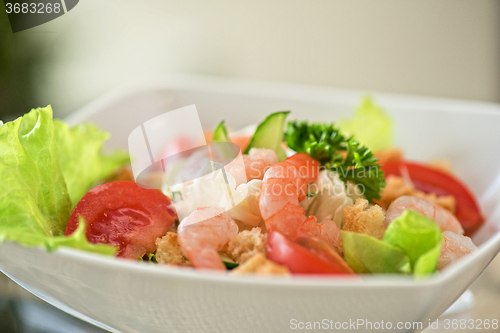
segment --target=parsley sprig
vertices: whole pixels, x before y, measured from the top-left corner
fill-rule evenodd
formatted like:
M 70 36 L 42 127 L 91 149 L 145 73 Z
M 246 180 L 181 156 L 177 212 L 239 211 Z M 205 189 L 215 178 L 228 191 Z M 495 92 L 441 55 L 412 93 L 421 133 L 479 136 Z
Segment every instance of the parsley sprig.
M 364 191 L 364 195 L 371 203 L 373 199 L 379 199 L 382 191 L 385 185 L 384 174 L 374 155 L 367 147 L 363 146 L 352 137 L 345 137 L 334 124 L 318 123 L 309 123 L 305 121 L 292 121 L 288 123 L 285 135 L 286 141 L 288 146 L 295 151 L 301 153 L 306 153 L 320 162 L 322 166 L 337 173 L 341 179 L 346 183 L 350 181 L 357 185 Z

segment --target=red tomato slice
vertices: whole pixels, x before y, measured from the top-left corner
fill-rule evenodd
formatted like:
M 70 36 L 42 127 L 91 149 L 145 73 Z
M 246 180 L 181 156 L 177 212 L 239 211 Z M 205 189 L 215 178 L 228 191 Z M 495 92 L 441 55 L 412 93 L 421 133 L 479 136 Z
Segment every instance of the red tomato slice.
M 171 200 L 158 190 L 146 189 L 137 186 L 135 182 L 129 181 L 116 181 L 98 186 L 89 191 L 76 206 L 71 215 L 66 228 L 65 235 L 71 235 L 78 227 L 78 217 L 83 217 L 87 223 L 86 236 L 90 243 L 101 243 L 113 245 L 118 247 L 117 257 L 136 259 L 156 250 L 155 239 L 166 234 L 167 230 L 174 221 L 176 214 L 171 205 Z
M 440 196 L 445 195 L 452 195 L 456 201 L 456 210 L 455 214 L 457 218 L 461 223 L 466 235 L 471 235 L 480 227 L 484 220 L 477 202 L 474 196 L 468 187 L 459 180 L 451 175 L 431 167 L 419 163 L 404 161 L 394 162 L 385 164 L 382 168 L 386 177 L 390 175 L 400 176 L 404 173 L 407 172 L 416 189 L 428 193 L 435 193 Z
M 312 245 L 310 249 L 291 241 L 279 232 L 272 231 L 268 233 L 266 248 L 266 253 L 269 260 L 287 267 L 292 274 L 330 274 L 345 275 L 356 274 L 348 265 L 337 253 L 328 253 L 322 250 L 320 246 Z M 310 241 L 304 241 L 303 244 L 311 244 Z

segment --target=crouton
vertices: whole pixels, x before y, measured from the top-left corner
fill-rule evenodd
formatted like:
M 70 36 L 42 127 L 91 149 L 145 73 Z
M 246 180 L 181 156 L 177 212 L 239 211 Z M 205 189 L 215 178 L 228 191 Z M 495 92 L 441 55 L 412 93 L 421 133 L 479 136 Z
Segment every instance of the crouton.
M 381 151 L 379 151 L 374 154 L 377 159 L 380 160 L 377 162 L 381 165 L 382 165 L 389 162 L 394 162 L 399 161 L 403 159 L 403 155 L 402 151 L 396 148 L 390 148 L 392 149 L 388 149 Z
M 405 182 L 403 178 L 391 175 L 386 180 L 386 185 L 383 191 L 382 196 L 378 203 L 383 209 L 387 209 L 393 201 L 402 196 L 416 196 L 430 201 L 454 213 L 456 208 L 456 201 L 454 197 L 450 195 L 448 196 L 438 196 L 434 193 L 425 193 L 414 188 L 412 184 Z
M 167 234 L 161 238 L 157 238 L 155 243 L 157 248 L 156 251 L 156 259 L 158 263 L 163 264 L 186 264 L 189 262 L 184 256 L 181 251 L 178 241 L 177 237 L 177 233 L 171 232 L 167 232 Z
M 242 263 L 244 262 L 258 253 L 265 254 L 265 247 L 267 235 L 262 233 L 261 229 L 258 227 L 256 227 L 251 230 L 245 230 L 238 233 L 237 237 L 233 238 L 228 244 L 227 248 L 224 252 L 233 260 L 238 263 Z
M 445 196 L 438 196 L 434 193 L 430 193 L 428 194 L 421 191 L 414 191 L 413 195 L 430 201 L 446 209 L 452 213 L 455 213 L 456 207 L 456 199 L 452 196 L 451 195 Z
M 282 274 L 289 275 L 290 271 L 285 267 L 277 264 L 270 261 L 261 253 L 256 253 L 250 258 L 231 271 L 231 274 L 238 275 L 253 273 L 263 275 L 278 274 Z
M 414 187 L 406 182 L 405 182 L 403 178 L 391 175 L 386 178 L 386 185 L 382 193 L 381 199 L 377 202 L 382 208 L 387 210 L 391 203 L 398 198 L 402 196 L 408 195 L 412 195 L 414 191 Z
M 381 207 L 377 205 L 368 207 L 368 201 L 359 197 L 353 205 L 344 207 L 344 223 L 343 230 L 355 232 L 369 235 L 378 239 L 382 239 L 385 229 L 383 222 L 384 222 L 385 217 Z

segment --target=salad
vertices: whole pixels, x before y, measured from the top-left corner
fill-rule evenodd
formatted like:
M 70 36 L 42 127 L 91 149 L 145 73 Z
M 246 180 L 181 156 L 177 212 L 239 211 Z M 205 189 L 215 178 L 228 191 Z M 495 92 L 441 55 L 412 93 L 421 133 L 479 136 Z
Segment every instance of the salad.
M 434 273 L 477 249 L 469 237 L 480 227 L 484 220 L 476 200 L 467 186 L 454 176 L 449 166 L 442 163 L 425 164 L 406 160 L 402 151 L 393 146 L 393 123 L 387 114 L 368 97 L 358 107 L 353 118 L 330 123 L 310 123 L 306 121 L 287 121 L 290 112 L 275 112 L 250 131 L 230 132 L 222 120 L 213 132 L 206 132 L 211 141 L 239 145 L 241 164 L 229 163 L 217 172 L 205 174 L 171 189 L 152 189 L 135 182 L 130 167 L 130 156 L 119 150 L 106 155 L 101 147 L 109 135 L 92 124 L 83 124 L 71 127 L 59 120 L 53 120 L 51 107 L 34 109 L 14 121 L 0 124 L 0 171 L 4 177 L 0 192 L 0 241 L 15 241 L 25 246 L 44 246 L 48 251 L 64 246 L 121 258 L 196 269 L 229 270 L 231 274 L 328 274 L 347 275 L 381 273 L 426 275 Z M 193 165 L 200 165 L 200 155 L 191 154 L 171 163 L 166 169 L 179 177 Z M 230 192 L 233 205 L 228 207 L 220 198 Z M 214 162 L 205 165 L 214 170 Z

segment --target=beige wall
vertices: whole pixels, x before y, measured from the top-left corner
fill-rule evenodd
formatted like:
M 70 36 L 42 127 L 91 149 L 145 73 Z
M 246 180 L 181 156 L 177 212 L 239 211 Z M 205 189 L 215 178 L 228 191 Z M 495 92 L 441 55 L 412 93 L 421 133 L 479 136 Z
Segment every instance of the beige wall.
M 345 88 L 471 99 L 500 102 L 500 1 L 446 0 L 409 1 L 405 0 L 363 1 L 264 1 L 204 0 L 182 1 L 148 0 L 84 0 L 66 16 L 28 32 L 50 45 L 52 60 L 40 77 L 45 81 L 40 91 L 41 103 L 53 103 L 64 113 L 71 111 L 122 82 L 137 82 L 161 78 L 171 72 L 199 73 L 299 83 L 327 85 Z

